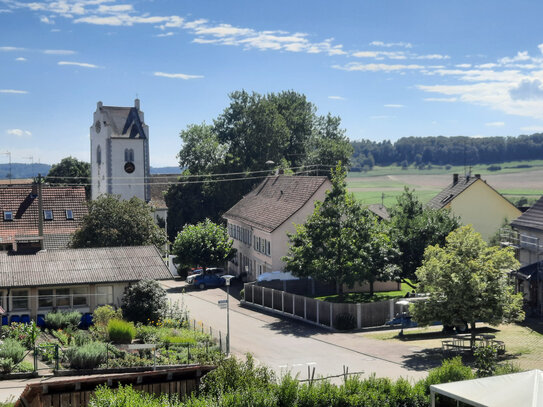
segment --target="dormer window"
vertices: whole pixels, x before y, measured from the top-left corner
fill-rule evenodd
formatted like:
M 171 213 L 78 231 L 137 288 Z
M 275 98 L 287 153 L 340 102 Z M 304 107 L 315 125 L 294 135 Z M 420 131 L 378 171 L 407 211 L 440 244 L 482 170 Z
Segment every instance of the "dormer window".
M 44 210 L 43 212 L 44 220 L 48 220 L 49 221 L 53 220 L 53 211 L 51 210 Z
M 97 146 L 96 157 L 96 161 L 98 165 L 100 165 L 102 161 L 101 156 L 101 149 L 100 145 Z
M 65 210 L 66 215 L 66 219 L 69 220 L 74 220 L 73 211 L 74 210 L 68 209 Z
M 13 219 L 13 212 L 11 211 L 4 211 L 4 221 L 12 221 Z

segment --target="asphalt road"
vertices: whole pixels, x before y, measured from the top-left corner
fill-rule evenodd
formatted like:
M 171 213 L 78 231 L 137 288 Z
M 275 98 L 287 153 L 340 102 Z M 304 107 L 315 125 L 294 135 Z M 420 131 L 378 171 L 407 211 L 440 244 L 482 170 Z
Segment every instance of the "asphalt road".
M 402 377 L 417 380 L 426 376 L 427 370 L 435 365 L 436 359 L 428 356 L 422 349 L 403 344 L 397 344 L 365 337 L 363 333 L 332 333 L 316 327 L 285 318 L 267 314 L 241 306 L 238 300 L 230 295 L 230 312 L 231 352 L 236 355 L 243 355 L 249 351 L 260 362 L 267 365 L 279 374 L 283 374 L 289 371 L 294 375 L 299 374 L 299 379 L 306 379 L 308 375 L 308 367 L 315 370 L 315 377 L 342 374 L 345 365 L 349 372 L 362 372 L 365 377 L 374 373 L 379 377 L 397 378 Z M 202 322 L 206 327 L 211 326 L 214 331 L 221 330 L 224 336 L 226 330 L 226 309 L 220 309 L 216 302 L 226 298 L 226 287 L 203 290 L 195 290 L 181 282 L 168 281 L 164 283 L 170 299 L 184 304 L 190 312 L 190 317 Z M 234 287 L 231 292 L 238 292 L 239 288 Z

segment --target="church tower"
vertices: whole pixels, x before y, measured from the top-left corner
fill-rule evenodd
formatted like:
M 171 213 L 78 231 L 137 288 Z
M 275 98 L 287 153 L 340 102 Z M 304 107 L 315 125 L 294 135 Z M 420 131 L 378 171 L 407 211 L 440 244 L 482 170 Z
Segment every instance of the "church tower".
M 149 152 L 149 128 L 144 121 L 144 114 L 140 109 L 140 102 L 137 98 L 133 107 L 103 106 L 102 102 L 98 102 L 90 132 L 91 150 L 91 174 L 92 180 L 91 195 L 93 200 L 103 194 L 121 195 L 121 199 L 129 199 L 135 196 L 149 203 L 150 198 L 150 190 L 149 181 L 150 175 Z

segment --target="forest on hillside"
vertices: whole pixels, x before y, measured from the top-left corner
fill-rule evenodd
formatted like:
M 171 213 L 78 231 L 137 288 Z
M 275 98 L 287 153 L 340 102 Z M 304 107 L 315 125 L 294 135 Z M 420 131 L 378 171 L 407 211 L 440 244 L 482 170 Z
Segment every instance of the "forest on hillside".
M 404 137 L 399 139 L 394 143 L 387 140 L 378 142 L 369 140 L 351 141 L 354 151 L 351 161 L 351 169 L 355 171 L 370 170 L 374 165 L 385 166 L 395 164 L 403 166 L 414 165 L 422 166 L 430 164 L 441 165 L 462 165 L 491 164 L 512 161 L 543 159 L 543 132 L 531 135 L 523 135 L 516 137 L 495 137 L 473 138 L 461 136 L 453 137 Z

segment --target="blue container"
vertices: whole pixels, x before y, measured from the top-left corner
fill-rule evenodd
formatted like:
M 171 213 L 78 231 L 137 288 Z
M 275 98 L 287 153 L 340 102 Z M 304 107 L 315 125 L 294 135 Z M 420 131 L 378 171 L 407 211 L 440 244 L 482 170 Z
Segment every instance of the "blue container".
M 41 328 L 45 327 L 45 315 L 43 314 L 38 314 L 37 316 L 37 320 L 36 325 Z
M 13 323 L 19 323 L 20 321 L 20 316 L 18 315 L 11 315 L 10 318 L 10 324 Z
M 81 318 L 81 323 L 80 321 L 79 327 L 83 329 L 88 329 L 93 323 L 92 313 L 85 313 Z
M 31 320 L 30 316 L 27 314 L 25 314 L 21 316 L 21 318 L 20 322 L 26 324 L 30 324 Z
M 8 323 L 8 316 L 2 316 L 2 325 L 8 325 L 9 321 Z

